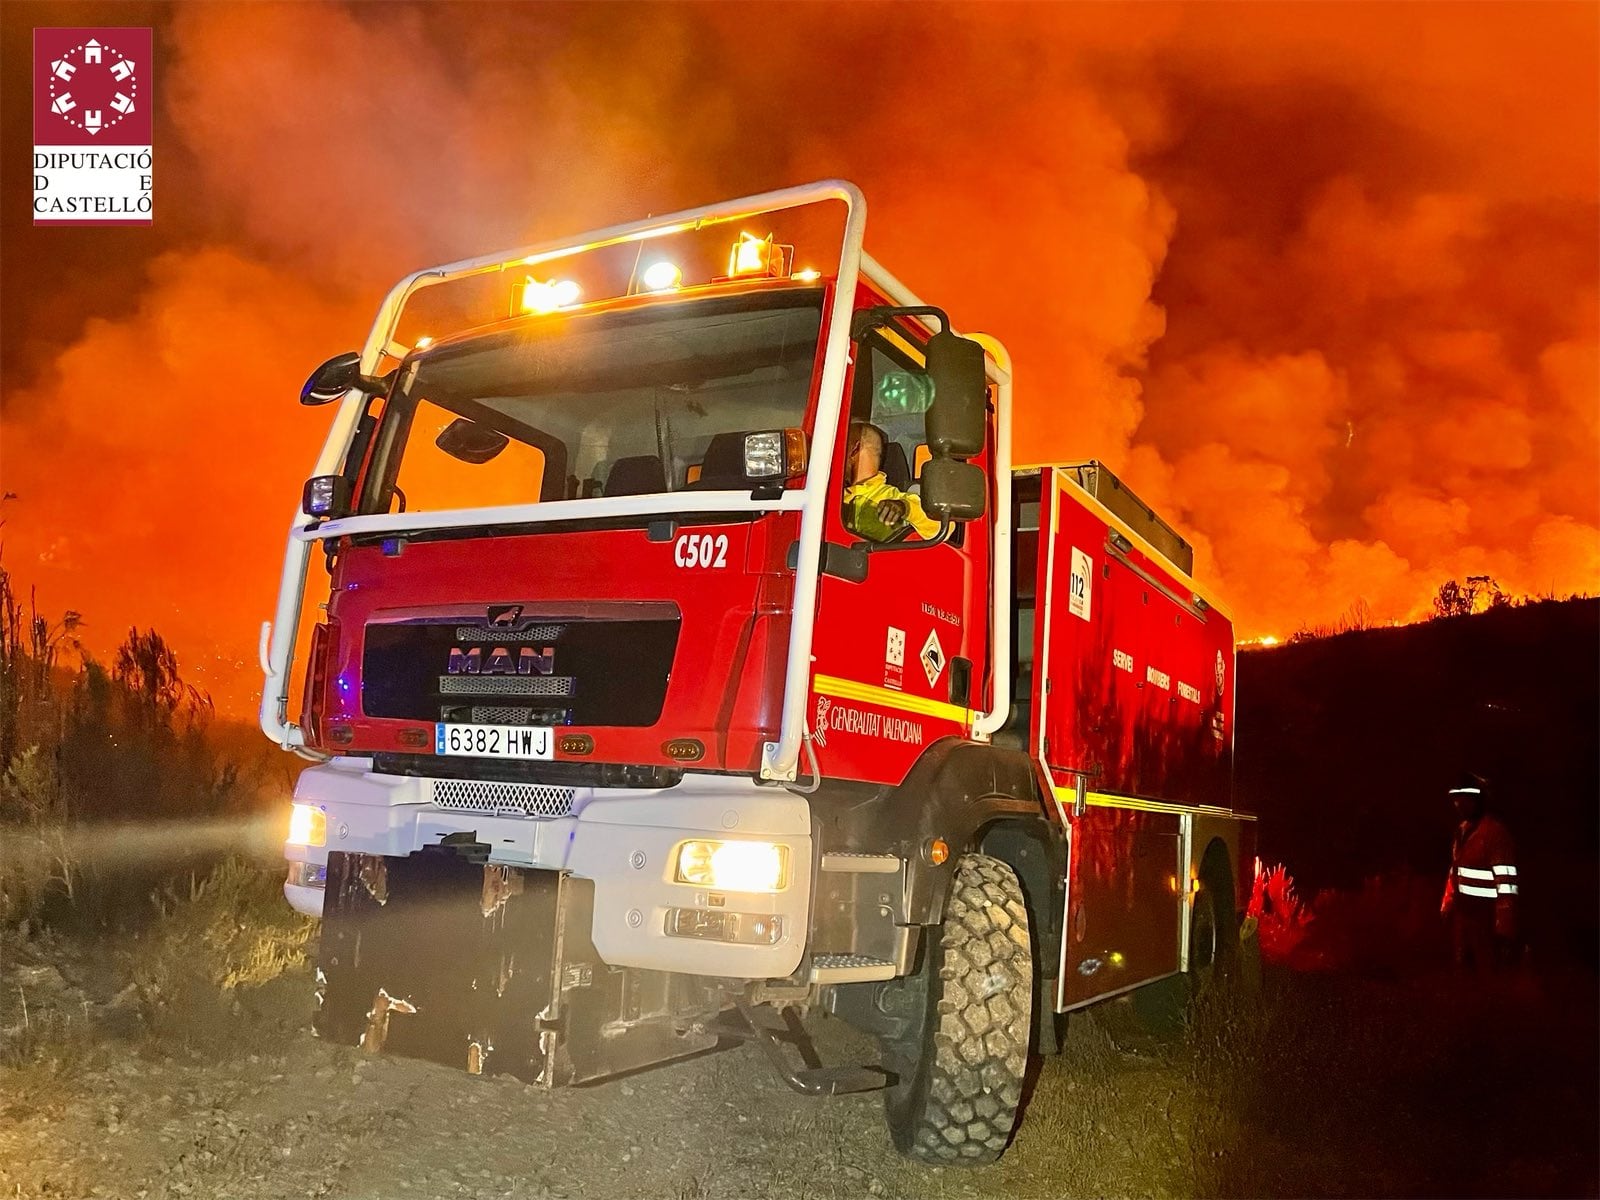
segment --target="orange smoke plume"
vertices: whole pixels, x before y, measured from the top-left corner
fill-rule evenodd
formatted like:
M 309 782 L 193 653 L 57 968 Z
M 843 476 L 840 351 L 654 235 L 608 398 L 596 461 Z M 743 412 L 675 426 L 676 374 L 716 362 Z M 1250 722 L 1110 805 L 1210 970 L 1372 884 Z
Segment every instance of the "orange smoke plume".
M 159 628 L 226 712 L 254 708 L 256 625 L 271 609 L 285 529 L 325 422 L 292 402 L 311 365 L 360 341 L 384 287 L 416 266 L 824 175 L 853 177 L 867 190 L 871 250 L 964 326 L 1000 335 L 1016 358 L 1018 459 L 1103 458 L 1196 541 L 1201 573 L 1235 604 L 1241 637 L 1330 623 L 1361 600 L 1378 622 L 1419 616 L 1444 578 L 1490 573 L 1509 592 L 1593 591 L 1600 580 L 1600 163 L 1600 56 L 1592 10 L 1582 5 L 1310 5 L 764 6 L 758 15 L 722 6 L 504 6 L 463 21 L 451 6 L 187 6 L 161 27 L 155 228 L 144 242 L 122 233 L 96 272 L 78 235 L 6 224 L 8 294 L 29 283 L 39 302 L 8 311 L 3 410 L 6 566 L 39 588 L 42 605 L 85 612 L 89 646 L 104 657 L 131 623 Z

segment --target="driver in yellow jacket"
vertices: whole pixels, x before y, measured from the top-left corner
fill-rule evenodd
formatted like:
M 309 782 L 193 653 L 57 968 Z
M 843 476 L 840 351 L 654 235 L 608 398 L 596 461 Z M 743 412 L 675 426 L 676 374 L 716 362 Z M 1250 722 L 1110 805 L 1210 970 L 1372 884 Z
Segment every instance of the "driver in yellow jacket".
M 921 538 L 932 539 L 940 532 L 940 523 L 925 514 L 917 496 L 900 490 L 887 482 L 883 468 L 885 436 L 874 424 L 854 421 L 849 427 L 845 475 L 850 482 L 845 489 L 843 522 L 849 530 L 871 541 L 882 542 L 889 540 L 909 524 Z

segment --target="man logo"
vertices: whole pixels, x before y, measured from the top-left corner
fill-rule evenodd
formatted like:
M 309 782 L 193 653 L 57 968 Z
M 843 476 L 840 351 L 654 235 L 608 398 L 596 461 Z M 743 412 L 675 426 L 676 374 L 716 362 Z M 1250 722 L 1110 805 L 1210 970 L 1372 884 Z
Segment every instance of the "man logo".
M 486 658 L 482 647 L 465 648 L 457 646 L 451 648 L 447 664 L 447 675 L 553 675 L 555 666 L 553 646 L 546 646 L 537 651 L 530 647 L 519 647 L 514 657 L 511 649 L 501 646 L 492 648 Z
M 489 606 L 487 610 L 488 622 L 491 627 L 503 628 L 514 627 L 524 611 L 524 605 L 507 605 L 505 606 Z

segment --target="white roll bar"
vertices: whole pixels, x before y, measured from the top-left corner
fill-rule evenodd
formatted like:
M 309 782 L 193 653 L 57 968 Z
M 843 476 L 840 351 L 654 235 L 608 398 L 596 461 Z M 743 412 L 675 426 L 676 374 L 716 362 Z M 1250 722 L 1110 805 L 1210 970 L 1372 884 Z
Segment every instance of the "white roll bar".
M 418 271 L 395 284 L 383 302 L 361 355 L 361 373 L 374 374 L 383 354 L 391 350 L 401 314 L 409 298 L 422 288 L 626 243 L 642 241 L 829 200 L 843 201 L 847 210 L 832 311 L 825 335 L 824 362 L 809 460 L 825 469 L 811 471 L 799 496 L 753 506 L 748 497 L 708 493 L 697 500 L 716 507 L 801 509 L 801 522 L 779 741 L 765 744 L 761 777 L 782 782 L 795 780 L 804 736 L 829 472 L 840 419 L 856 284 L 864 267 L 871 282 L 898 306 L 920 306 L 923 301 L 863 251 L 866 200 L 851 182 L 827 180 L 604 229 L 571 241 L 549 242 Z M 321 538 L 387 529 L 539 522 L 582 515 L 606 515 L 607 501 L 598 500 L 433 514 L 385 514 L 328 522 L 311 530 L 311 517 L 297 509 L 290 527 L 274 622 L 262 626 L 262 652 L 265 680 L 259 718 L 265 735 L 289 750 L 305 745 L 302 730 L 287 720 L 288 687 L 310 555 Z M 1011 361 L 1001 344 L 985 337 L 987 375 L 997 386 L 994 537 L 991 570 L 992 708 L 975 719 L 973 733 L 987 738 L 1004 724 L 1010 707 Z M 331 475 L 340 471 L 363 407 L 360 393 L 351 390 L 342 401 L 311 474 Z M 662 497 L 659 504 L 643 499 L 624 500 L 630 512 L 666 511 L 679 505 L 676 497 Z
M 826 180 L 600 230 L 573 240 L 553 241 L 422 270 L 402 279 L 385 297 L 361 355 L 361 372 L 371 375 L 392 343 L 406 301 L 421 288 L 627 243 L 638 242 L 829 200 L 843 201 L 847 210 L 832 313 L 825 337 L 825 357 L 810 457 L 813 463 L 830 464 L 839 421 L 851 321 L 864 236 L 865 200 L 858 188 L 843 180 Z M 767 744 L 761 775 L 766 778 L 793 780 L 799 756 L 809 675 L 828 471 L 809 473 L 803 503 L 780 742 Z M 259 717 L 264 734 L 287 749 L 304 746 L 303 732 L 287 720 L 288 688 L 309 560 L 315 541 L 303 532 L 311 517 L 296 509 L 290 528 L 274 621 L 263 627 L 266 672 Z M 314 476 L 339 472 L 363 408 L 359 392 L 346 392 L 312 472 Z

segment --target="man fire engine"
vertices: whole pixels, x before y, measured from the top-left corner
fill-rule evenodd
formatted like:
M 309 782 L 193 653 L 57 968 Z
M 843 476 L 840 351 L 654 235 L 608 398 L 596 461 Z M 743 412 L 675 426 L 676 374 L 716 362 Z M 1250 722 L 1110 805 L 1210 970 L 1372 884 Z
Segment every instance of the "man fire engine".
M 317 1025 L 323 1037 L 555 1086 L 601 1078 L 742 1038 L 760 1045 L 792 1088 L 815 1094 L 881 1089 L 895 1145 L 933 1163 L 994 1160 L 1016 1128 L 1029 1054 L 1058 1050 L 1056 1016 L 1136 989 L 1202 977 L 1230 954 L 1254 827 L 1231 807 L 1234 644 L 1228 612 L 1192 577 L 1191 547 L 1099 463 L 1013 465 L 1011 360 L 996 340 L 965 337 L 862 250 L 866 206 L 856 187 L 834 180 L 416 272 L 394 287 L 363 349 L 320 367 L 301 399 L 339 407 L 291 528 L 275 622 L 263 629 L 263 730 L 280 745 L 319 760 L 299 778 L 287 848 L 289 901 L 323 919 Z M 872 426 L 883 442 L 873 476 L 928 520 L 869 539 L 845 526 L 848 430 Z M 875 1062 L 818 1067 L 801 1018 L 820 1007 L 877 1038 Z M 328 600 L 304 647 L 304 701 L 294 724 L 287 711 L 308 569 L 315 556 L 329 567 Z M 796 245 L 826 263 L 796 270 Z

